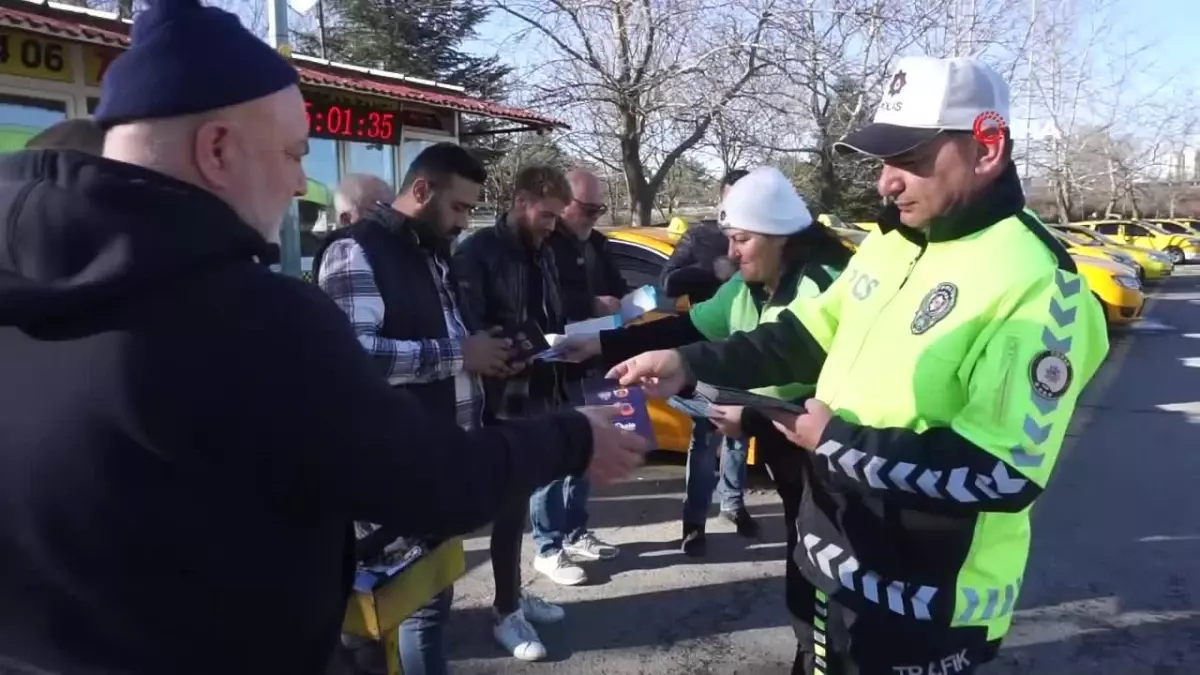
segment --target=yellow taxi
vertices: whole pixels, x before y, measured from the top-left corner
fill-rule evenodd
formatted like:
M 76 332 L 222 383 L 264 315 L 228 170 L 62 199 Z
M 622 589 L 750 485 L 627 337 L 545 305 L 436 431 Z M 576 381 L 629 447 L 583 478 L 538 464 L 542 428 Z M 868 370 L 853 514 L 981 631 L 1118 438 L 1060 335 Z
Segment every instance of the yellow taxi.
M 630 227 L 624 228 L 602 229 L 609 239 L 608 247 L 616 265 L 629 285 L 634 288 L 649 284 L 657 287 L 664 266 L 680 237 L 664 228 L 656 227 Z M 659 449 L 686 453 L 690 444 L 693 424 L 691 418 L 669 406 L 664 400 L 651 400 L 648 405 L 649 412 Z M 652 321 L 666 315 L 652 311 L 635 322 Z M 680 298 L 676 308 L 680 311 L 686 311 L 690 305 L 686 298 Z M 748 451 L 748 464 L 755 464 L 755 448 L 752 442 Z
M 1194 218 L 1173 218 L 1169 221 L 1177 223 L 1189 229 L 1193 233 L 1200 234 L 1200 219 Z
M 1143 220 L 1101 220 L 1099 221 L 1082 221 L 1075 224 L 1100 233 L 1127 244 L 1152 249 L 1163 253 L 1169 256 L 1173 264 L 1178 265 L 1186 261 L 1192 261 L 1200 258 L 1200 236 L 1171 233 L 1159 226 Z
M 1127 255 L 1140 265 L 1144 274 L 1144 281 L 1158 281 L 1171 275 L 1174 270 L 1174 264 L 1169 256 L 1154 250 L 1121 243 L 1107 236 L 1086 228 L 1071 224 L 1072 225 L 1050 225 L 1051 229 L 1067 234 L 1073 239 L 1083 240 L 1088 246 L 1103 247 L 1118 251 Z
M 866 231 L 849 227 L 841 227 L 831 226 L 829 229 L 838 237 L 847 248 L 854 252 L 871 233 Z
M 1200 236 L 1200 220 L 1181 218 L 1149 218 L 1144 221 L 1149 223 L 1171 234 L 1192 237 Z
M 855 251 L 865 238 L 870 234 L 871 230 L 859 227 L 857 223 L 847 223 L 835 215 L 830 213 L 818 215 L 817 220 L 836 235 L 849 250 Z
M 1139 280 L 1145 282 L 1145 273 L 1141 265 L 1126 253 L 1107 247 L 1094 244 L 1089 240 L 1074 234 L 1061 231 L 1051 227 L 1049 231 L 1073 256 L 1100 259 L 1118 263 L 1135 271 Z
M 1095 297 L 1100 301 L 1109 325 L 1120 325 L 1129 324 L 1140 320 L 1144 308 L 1145 296 L 1135 270 L 1113 261 L 1072 254 L 1080 275 L 1085 278 Z

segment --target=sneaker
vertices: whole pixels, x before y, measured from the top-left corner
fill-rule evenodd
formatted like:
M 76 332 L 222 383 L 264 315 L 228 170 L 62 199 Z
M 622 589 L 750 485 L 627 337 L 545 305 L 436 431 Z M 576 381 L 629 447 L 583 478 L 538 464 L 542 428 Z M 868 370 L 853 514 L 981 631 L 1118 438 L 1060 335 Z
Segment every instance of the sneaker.
M 588 531 L 581 534 L 575 541 L 564 544 L 564 551 L 570 555 L 589 560 L 607 560 L 615 558 L 619 553 L 619 548 L 597 538 L 594 533 Z
M 520 599 L 520 609 L 528 621 L 532 623 L 547 624 L 559 622 L 565 617 L 565 611 L 562 607 L 525 592 Z
M 522 610 L 518 610 L 499 620 L 493 628 L 493 634 L 496 640 L 515 658 L 525 661 L 536 661 L 546 658 L 547 652 L 536 631 L 526 619 Z
M 760 526 L 751 515 L 743 506 L 739 508 L 731 511 L 721 510 L 720 517 L 734 525 L 738 535 L 749 538 L 757 538 L 760 533 Z
M 574 586 L 586 582 L 587 578 L 586 572 L 578 565 L 571 560 L 563 550 L 553 554 L 536 556 L 533 565 L 535 571 L 545 575 L 557 584 L 568 586 Z
M 703 525 L 699 525 L 684 523 L 683 528 L 683 535 L 681 545 L 681 549 L 684 554 L 690 557 L 703 557 L 706 553 L 705 529 Z

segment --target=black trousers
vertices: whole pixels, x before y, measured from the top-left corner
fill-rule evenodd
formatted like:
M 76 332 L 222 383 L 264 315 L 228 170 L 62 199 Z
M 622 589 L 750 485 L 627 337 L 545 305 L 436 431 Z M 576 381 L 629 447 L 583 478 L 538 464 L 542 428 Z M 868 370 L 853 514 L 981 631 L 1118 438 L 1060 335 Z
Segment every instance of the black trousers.
M 502 617 L 512 613 L 518 609 L 522 584 L 521 579 L 521 547 L 528 518 L 528 494 L 511 501 L 493 522 L 490 543 L 490 551 L 495 587 L 494 609 Z
M 797 524 L 804 484 L 774 472 L 777 488 L 784 505 L 784 517 L 787 524 L 786 601 L 798 643 L 792 675 L 971 675 L 979 665 L 995 657 L 999 641 L 988 643 L 982 629 L 934 631 L 929 626 L 915 623 L 907 624 L 892 619 L 858 615 L 828 598 L 805 579 L 794 559 L 799 538 Z
M 793 626 L 799 643 L 791 675 L 971 675 L 982 665 L 995 657 L 999 643 L 987 643 L 973 631 L 958 629 L 943 631 L 929 631 L 927 627 L 916 627 L 912 630 L 898 629 L 895 620 L 881 620 L 856 614 L 813 589 L 814 618 L 810 623 L 793 617 Z

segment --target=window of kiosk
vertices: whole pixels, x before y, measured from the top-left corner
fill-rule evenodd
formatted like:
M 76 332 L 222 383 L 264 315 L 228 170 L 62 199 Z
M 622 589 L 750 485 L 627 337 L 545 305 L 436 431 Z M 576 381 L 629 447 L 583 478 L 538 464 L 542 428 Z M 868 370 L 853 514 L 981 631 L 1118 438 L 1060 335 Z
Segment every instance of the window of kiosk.
M 45 99 L 0 92 L 0 154 L 22 150 L 28 140 L 43 130 L 68 118 L 67 101 L 61 100 Z
M 89 116 L 93 116 L 98 108 L 99 107 L 100 99 L 97 97 L 87 97 L 87 112 Z
M 433 138 L 417 136 L 411 136 L 406 133 L 400 149 L 400 180 L 402 184 L 407 171 L 417 156 L 425 149 L 435 144 L 450 139 L 442 138 Z
M 302 250 L 319 244 L 319 238 L 325 235 L 333 226 L 332 195 L 339 182 L 338 149 L 337 141 L 321 138 L 309 138 L 309 153 L 304 157 L 302 164 L 308 183 L 305 195 L 299 199 L 299 220 Z M 308 241 L 316 237 L 316 242 Z
M 362 173 L 371 175 L 381 178 L 395 189 L 397 186 L 395 170 L 395 146 L 371 143 L 351 142 L 345 142 L 346 156 L 346 173 Z

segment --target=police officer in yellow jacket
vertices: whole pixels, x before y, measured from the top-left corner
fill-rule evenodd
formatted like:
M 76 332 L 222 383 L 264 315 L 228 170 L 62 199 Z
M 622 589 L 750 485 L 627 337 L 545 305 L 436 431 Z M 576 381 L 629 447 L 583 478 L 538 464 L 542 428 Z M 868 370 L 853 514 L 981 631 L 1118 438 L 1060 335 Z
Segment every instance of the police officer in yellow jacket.
M 873 123 L 845 137 L 838 149 L 883 159 L 878 191 L 891 203 L 844 273 L 824 293 L 773 322 L 725 340 L 644 354 L 616 366 L 610 376 L 647 385 L 649 395 L 673 394 L 697 380 L 741 389 L 815 380 L 817 388 L 803 416 L 771 414 L 779 431 L 814 457 L 797 523 L 799 541 L 792 555 L 811 587 L 813 613 L 794 617 L 800 644 L 793 672 L 838 675 L 960 675 L 993 658 L 1010 625 L 1020 592 L 1030 543 L 1030 507 L 1049 481 L 1079 395 L 1108 352 L 1103 313 L 1069 255 L 1026 206 L 1003 125 L 1009 113 L 1008 85 L 990 68 L 972 59 L 901 58 L 891 76 Z

